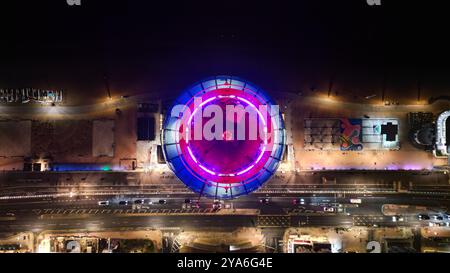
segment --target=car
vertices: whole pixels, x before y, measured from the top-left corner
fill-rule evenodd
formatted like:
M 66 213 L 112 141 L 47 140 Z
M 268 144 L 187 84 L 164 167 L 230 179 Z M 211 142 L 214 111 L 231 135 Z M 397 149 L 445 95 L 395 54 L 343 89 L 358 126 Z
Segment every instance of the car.
M 417 218 L 419 221 L 426 220 L 430 220 L 430 216 L 429 216 L 426 214 L 419 214 L 418 213 Z
M 128 203 L 128 201 L 119 201 L 119 205 L 127 205 Z
M 109 205 L 109 201 L 99 201 L 98 204 L 100 206 L 108 206 Z
M 439 221 L 443 221 L 444 219 L 442 215 L 431 215 L 432 220 Z
M 136 201 L 135 199 L 134 204 L 144 204 L 144 200 L 139 199 L 137 200 Z
M 392 216 L 392 222 L 404 222 L 404 218 L 400 216 L 396 215 L 394 216 Z
M 157 202 L 160 204 L 166 204 L 167 202 L 167 200 L 163 199 L 161 199 Z
M 324 207 L 323 210 L 325 212 L 335 212 L 335 208 L 333 207 Z
M 192 203 L 186 204 L 187 203 L 182 204 L 182 208 L 185 209 L 196 209 L 200 208 L 200 206 L 198 202 L 194 202 L 196 203 Z
M 260 199 L 260 203 L 263 204 L 269 204 L 270 203 L 270 199 L 268 198 L 262 198 L 264 199 Z
M 293 204 L 295 205 L 300 205 L 298 204 L 303 205 L 305 204 L 305 200 L 302 198 L 298 198 L 300 199 L 293 199 Z
M 185 201 L 185 204 L 189 204 L 193 201 L 190 199 L 185 199 L 184 203 Z

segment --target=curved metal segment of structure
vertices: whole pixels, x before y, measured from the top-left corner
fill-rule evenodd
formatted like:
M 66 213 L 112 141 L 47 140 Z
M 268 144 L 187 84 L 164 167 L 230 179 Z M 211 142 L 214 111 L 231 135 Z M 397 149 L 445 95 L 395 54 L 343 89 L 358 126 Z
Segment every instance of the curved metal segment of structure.
M 228 199 L 249 193 L 257 189 L 272 176 L 280 164 L 285 148 L 285 133 L 284 122 L 277 106 L 264 91 L 245 81 L 230 76 L 218 76 L 200 82 L 184 91 L 177 99 L 166 116 L 162 133 L 163 153 L 169 166 L 183 183 L 192 190 L 200 195 L 218 199 Z M 196 136 L 196 132 L 205 132 L 213 119 L 223 122 L 223 126 L 213 126 L 214 139 L 207 135 Z M 246 109 L 240 116 L 238 112 L 229 112 L 230 109 L 238 110 Z M 175 109 L 183 109 L 182 114 L 178 114 Z M 249 128 L 258 128 L 253 131 Z M 238 128 L 244 128 L 241 132 Z
M 449 110 L 440 114 L 437 119 L 436 124 L 436 153 L 440 156 L 449 156 L 449 152 L 448 152 L 450 144 L 450 140 L 448 139 L 447 138 L 449 128 L 447 128 L 447 123 L 450 117 L 450 110 Z

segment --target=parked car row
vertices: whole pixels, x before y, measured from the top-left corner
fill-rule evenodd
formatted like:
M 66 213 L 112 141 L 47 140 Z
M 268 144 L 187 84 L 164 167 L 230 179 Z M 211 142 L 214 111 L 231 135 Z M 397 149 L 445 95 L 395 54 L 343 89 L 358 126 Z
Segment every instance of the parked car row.
M 428 214 L 422 213 L 417 215 L 417 219 L 420 221 L 427 221 L 430 227 L 431 226 L 450 226 L 450 215 L 442 213 L 432 213 Z

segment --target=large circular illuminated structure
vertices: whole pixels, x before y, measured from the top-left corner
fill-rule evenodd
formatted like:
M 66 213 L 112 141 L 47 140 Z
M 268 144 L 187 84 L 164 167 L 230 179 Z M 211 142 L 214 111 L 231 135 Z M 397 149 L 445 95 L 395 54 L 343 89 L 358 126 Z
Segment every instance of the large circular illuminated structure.
M 227 199 L 247 194 L 257 189 L 273 175 L 279 165 L 285 149 L 285 131 L 282 117 L 277 106 L 265 92 L 251 84 L 238 78 L 226 76 L 219 76 L 204 80 L 185 90 L 177 99 L 167 114 L 163 127 L 162 135 L 163 151 L 167 163 L 177 176 L 187 187 L 203 196 L 219 199 Z

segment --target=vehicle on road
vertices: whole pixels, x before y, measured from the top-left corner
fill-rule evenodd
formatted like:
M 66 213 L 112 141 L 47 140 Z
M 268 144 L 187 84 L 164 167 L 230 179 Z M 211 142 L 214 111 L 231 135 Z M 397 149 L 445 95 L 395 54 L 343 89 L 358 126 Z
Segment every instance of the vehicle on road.
M 161 199 L 157 202 L 160 204 L 166 204 L 167 202 L 167 200 L 165 199 Z
M 293 199 L 293 204 L 296 205 L 304 205 L 305 203 L 305 199 L 303 198 L 296 198 L 298 199 Z
M 262 198 L 264 199 L 260 199 L 260 203 L 263 204 L 267 205 L 268 204 L 270 203 L 270 198 Z
M 134 204 L 144 204 L 144 200 L 140 199 L 136 200 L 135 199 Z
M 335 208 L 333 207 L 324 207 L 323 210 L 325 212 L 329 212 L 330 213 L 335 212 Z
M 404 218 L 398 215 L 394 215 L 396 216 L 392 216 L 392 222 L 404 222 Z
M 430 227 L 448 227 L 448 223 L 442 222 L 429 222 L 428 225 Z
M 99 201 L 98 204 L 100 206 L 108 206 L 109 205 L 109 201 Z
M 430 216 L 426 214 L 418 214 L 417 217 L 418 220 L 421 221 L 426 220 L 430 220 Z
M 443 216 L 438 214 L 433 214 L 435 215 L 431 215 L 431 219 L 437 221 L 443 221 L 444 219 L 444 217 Z
M 128 203 L 128 201 L 119 201 L 119 205 L 127 205 Z
M 182 209 L 196 209 L 200 208 L 200 206 L 198 202 L 194 202 L 196 203 L 183 203 L 182 205 Z

